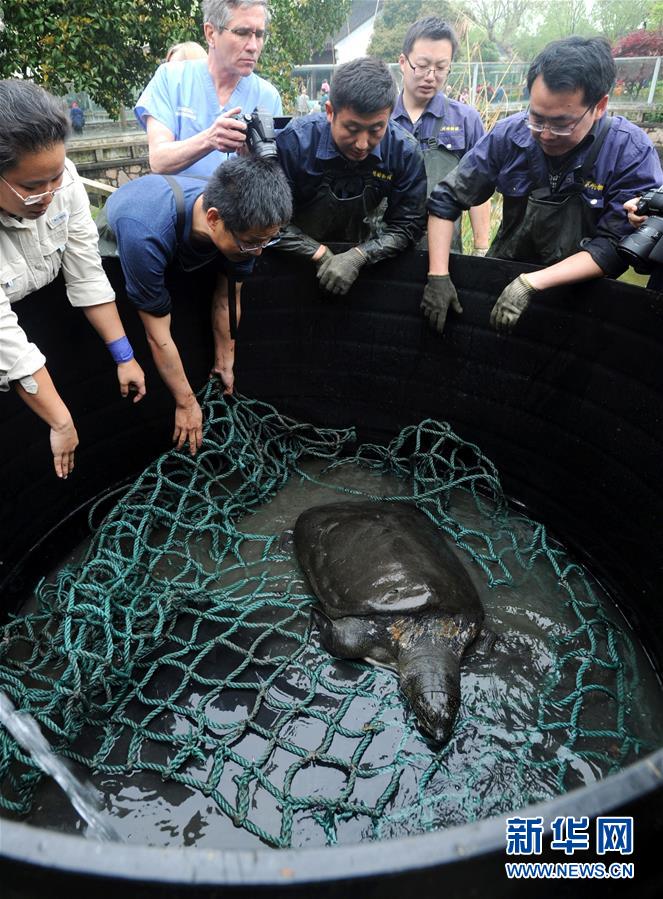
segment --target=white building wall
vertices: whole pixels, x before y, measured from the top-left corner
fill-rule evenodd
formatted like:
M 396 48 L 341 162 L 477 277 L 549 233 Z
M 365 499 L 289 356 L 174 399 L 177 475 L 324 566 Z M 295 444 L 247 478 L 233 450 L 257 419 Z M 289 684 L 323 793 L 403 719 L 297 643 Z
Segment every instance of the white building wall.
M 335 44 L 335 59 L 337 64 L 341 64 L 361 56 L 365 56 L 373 33 L 375 16 L 372 16 L 350 34 Z

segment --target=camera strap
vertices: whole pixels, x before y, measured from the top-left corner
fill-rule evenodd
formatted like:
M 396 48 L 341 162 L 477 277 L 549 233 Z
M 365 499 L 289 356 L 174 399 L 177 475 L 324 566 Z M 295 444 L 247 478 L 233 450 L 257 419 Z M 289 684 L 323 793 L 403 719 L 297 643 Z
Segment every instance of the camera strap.
M 171 188 L 175 199 L 176 209 L 176 236 L 178 243 L 183 242 L 186 221 L 184 197 L 181 186 L 175 177 L 168 175 L 162 175 Z M 237 330 L 236 279 L 230 275 L 226 275 L 228 284 L 228 305 L 230 338 L 236 340 Z M 196 178 L 203 181 L 208 181 L 208 177 L 187 175 L 186 177 Z

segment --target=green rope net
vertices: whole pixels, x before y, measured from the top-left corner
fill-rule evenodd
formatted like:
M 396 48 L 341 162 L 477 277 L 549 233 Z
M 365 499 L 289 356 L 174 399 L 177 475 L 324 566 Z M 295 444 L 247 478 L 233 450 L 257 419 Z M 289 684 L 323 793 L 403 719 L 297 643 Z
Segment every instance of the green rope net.
M 0 685 L 17 707 L 34 715 L 55 751 L 87 767 L 94 776 L 148 772 L 197 792 L 244 832 L 272 847 L 287 847 L 308 842 L 329 843 L 422 832 L 518 808 L 605 775 L 634 759 L 645 747 L 630 714 L 639 685 L 632 643 L 598 597 L 595 583 L 538 524 L 508 508 L 494 467 L 477 447 L 458 438 L 447 424 L 429 420 L 403 430 L 388 446 L 355 445 L 353 431 L 322 429 L 288 420 L 266 403 L 218 396 L 211 385 L 203 393 L 206 427 L 203 449 L 195 459 L 175 450 L 162 456 L 141 475 L 104 518 L 82 560 L 38 586 L 36 609 L 8 620 L 0 647 Z M 491 656 L 469 656 L 463 666 L 462 705 L 451 742 L 440 750 L 423 739 L 390 671 L 333 658 L 320 648 L 309 622 L 310 594 L 282 533 L 260 533 L 251 521 L 290 484 L 338 493 L 414 502 L 466 552 L 468 568 L 481 588 L 488 621 L 499 633 Z M 42 774 L 0 727 L 0 806 L 12 816 L 29 813 Z M 536 621 L 525 611 L 533 643 L 514 627 L 519 585 L 528 593 L 544 579 L 545 602 Z M 348 486 L 345 471 L 363 470 L 370 489 Z

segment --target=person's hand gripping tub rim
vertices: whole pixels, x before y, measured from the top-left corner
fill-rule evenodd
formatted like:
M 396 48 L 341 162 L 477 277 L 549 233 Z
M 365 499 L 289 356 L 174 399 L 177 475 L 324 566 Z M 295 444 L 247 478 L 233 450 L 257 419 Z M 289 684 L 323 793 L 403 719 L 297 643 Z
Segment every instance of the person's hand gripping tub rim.
M 432 328 L 441 334 L 444 329 L 450 307 L 458 314 L 462 314 L 463 310 L 457 295 L 456 289 L 449 275 L 449 250 L 453 234 L 454 221 L 439 218 L 430 215 L 428 221 L 429 270 L 420 308 Z
M 357 278 L 361 269 L 366 263 L 366 259 L 362 251 L 357 247 L 353 247 L 349 250 L 336 255 L 326 246 L 321 244 L 312 259 L 316 266 L 316 276 L 321 288 L 329 293 L 337 295 L 346 295 Z

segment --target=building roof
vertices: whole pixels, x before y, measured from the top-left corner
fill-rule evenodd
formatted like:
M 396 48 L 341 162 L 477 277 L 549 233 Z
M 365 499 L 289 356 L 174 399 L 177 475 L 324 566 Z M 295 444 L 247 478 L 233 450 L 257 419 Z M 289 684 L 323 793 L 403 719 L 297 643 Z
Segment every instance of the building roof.
M 334 62 L 334 48 L 337 43 L 350 35 L 376 14 L 383 5 L 384 0 L 353 0 L 351 8 L 342 27 L 333 35 L 329 37 L 324 49 L 315 55 L 310 62 L 317 63 Z

